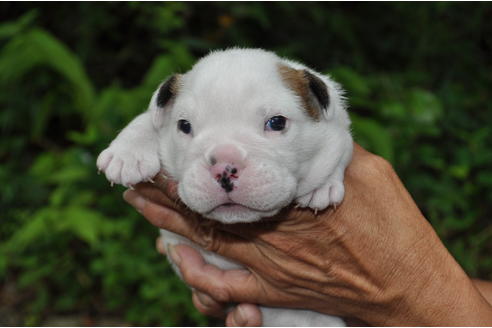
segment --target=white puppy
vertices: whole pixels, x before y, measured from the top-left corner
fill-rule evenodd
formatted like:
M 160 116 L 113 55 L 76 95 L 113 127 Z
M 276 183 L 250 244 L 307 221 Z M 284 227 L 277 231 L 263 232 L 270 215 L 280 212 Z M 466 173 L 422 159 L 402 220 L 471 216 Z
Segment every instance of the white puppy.
M 281 58 L 270 52 L 258 49 L 231 49 L 214 52 L 203 58 L 187 73 L 173 76 L 159 86 L 151 99 L 148 111 L 135 118 L 99 156 L 97 164 L 111 182 L 128 186 L 151 179 L 163 168 L 178 184 L 178 195 L 187 206 L 205 217 L 225 223 L 252 222 L 274 215 L 282 208 L 294 201 L 303 207 L 309 207 L 317 211 L 342 201 L 344 194 L 343 176 L 352 154 L 352 140 L 350 132 L 350 122 L 339 85 L 330 79 L 298 63 Z M 262 307 L 263 325 L 271 326 L 339 326 L 345 323 L 339 318 L 310 311 Z M 239 264 L 198 247 L 186 239 L 167 231 L 162 231 L 166 244 L 188 243 L 199 249 L 207 261 L 224 269 L 242 268 Z

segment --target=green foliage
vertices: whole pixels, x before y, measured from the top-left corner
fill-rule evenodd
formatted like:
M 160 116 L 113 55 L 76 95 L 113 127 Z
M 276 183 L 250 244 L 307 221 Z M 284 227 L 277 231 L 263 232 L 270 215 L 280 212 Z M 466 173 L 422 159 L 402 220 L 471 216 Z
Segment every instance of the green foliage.
M 113 85 L 96 93 L 79 58 L 51 34 L 38 27 L 21 29 L 17 27 L 30 16 L 30 12 L 16 23 L 6 23 L 0 31 L 17 30 L 14 34 L 3 33 L 7 38 L 0 54 L 0 85 L 4 92 L 0 96 L 0 102 L 6 110 L 0 117 L 2 132 L 1 158 L 9 160 L 0 170 L 3 181 L 12 180 L 2 191 L 1 204 L 3 210 L 0 236 L 0 278 L 20 291 L 28 290 L 31 295 L 30 299 L 19 299 L 25 319 L 24 324 L 39 324 L 43 316 L 51 313 L 94 312 L 98 315 L 122 313 L 123 319 L 135 324 L 155 324 L 172 325 L 193 320 L 198 323 L 206 322 L 191 306 L 188 290 L 173 273 L 166 261 L 154 251 L 154 240 L 158 232 L 144 221 L 121 200 L 122 188 L 110 189 L 104 178 L 97 175 L 94 163 L 97 154 L 125 123 L 145 108 L 151 94 L 158 83 L 178 67 L 189 67 L 193 59 L 186 48 L 176 44 L 169 53 L 156 57 L 140 86 L 128 89 Z M 32 79 L 31 74 L 41 77 Z
M 104 177 L 96 174 L 95 158 L 124 125 L 145 108 L 155 87 L 170 74 L 187 70 L 197 58 L 212 49 L 237 45 L 264 47 L 299 60 L 330 74 L 346 88 L 355 138 L 361 145 L 391 161 L 418 204 L 452 253 L 470 275 L 492 280 L 492 229 L 489 223 L 492 210 L 492 111 L 490 98 L 492 31 L 487 16 L 492 7 L 484 3 L 469 5 L 450 3 L 415 4 L 229 3 L 147 3 L 54 5 L 14 4 L 0 4 L 0 138 L 0 179 L 3 183 L 0 194 L 0 294 L 14 290 L 7 304 L 0 304 L 0 324 L 3 312 L 16 313 L 14 324 L 38 325 L 51 315 L 76 313 L 95 318 L 115 316 L 135 325 L 211 324 L 192 308 L 188 290 L 173 273 L 169 265 L 153 248 L 157 231 L 121 200 L 122 187 L 110 188 Z

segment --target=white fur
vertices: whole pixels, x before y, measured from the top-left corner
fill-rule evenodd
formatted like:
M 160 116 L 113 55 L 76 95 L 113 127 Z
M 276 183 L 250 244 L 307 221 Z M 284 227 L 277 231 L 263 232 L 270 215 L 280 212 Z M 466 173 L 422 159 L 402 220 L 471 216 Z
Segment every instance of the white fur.
M 257 49 L 231 49 L 212 53 L 202 59 L 188 72 L 180 77 L 177 96 L 163 108 L 158 108 L 156 102 L 158 90 L 154 93 L 148 110 L 130 123 L 98 158 L 97 164 L 110 181 L 128 186 L 151 178 L 162 168 L 173 178 L 179 182 L 178 189 L 179 196 L 187 206 L 207 217 L 224 223 L 253 222 L 275 214 L 294 200 L 301 206 L 321 210 L 330 205 L 340 203 L 344 197 L 343 175 L 352 155 L 352 139 L 350 133 L 350 123 L 340 86 L 329 78 L 311 70 L 301 64 L 281 58 L 270 52 Z M 298 96 L 282 82 L 278 69 L 280 63 L 296 69 L 307 69 L 321 79 L 327 86 L 330 98 L 329 107 L 317 122 L 307 115 Z M 262 308 L 264 326 L 338 326 L 343 324 L 342 319 L 310 311 L 286 309 Z M 235 152 L 228 161 L 240 164 L 242 169 L 232 192 L 225 193 L 211 173 L 211 156 L 220 152 L 221 147 Z M 224 269 L 241 268 L 242 266 L 218 255 L 206 251 L 182 237 L 162 230 L 166 245 L 186 242 L 201 251 L 207 261 Z M 264 130 L 265 122 L 276 114 L 288 118 L 286 129 L 280 132 Z M 183 118 L 192 124 L 193 134 L 184 134 L 177 129 L 177 122 Z M 226 203 L 238 204 L 233 207 L 225 207 Z

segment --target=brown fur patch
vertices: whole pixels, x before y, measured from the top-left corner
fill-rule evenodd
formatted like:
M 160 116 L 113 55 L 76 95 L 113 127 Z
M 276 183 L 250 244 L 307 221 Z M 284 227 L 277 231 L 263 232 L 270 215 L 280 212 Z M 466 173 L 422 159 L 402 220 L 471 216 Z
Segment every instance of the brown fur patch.
M 178 91 L 181 87 L 182 81 L 182 74 L 176 74 L 172 77 L 174 77 L 174 80 L 170 88 L 171 91 L 174 96 L 177 95 Z
M 319 121 L 320 117 L 320 109 L 310 89 L 310 82 L 307 75 L 305 70 L 297 70 L 288 66 L 281 64 L 278 65 L 278 70 L 282 78 L 286 85 L 300 97 L 303 107 L 308 115 L 316 121 Z

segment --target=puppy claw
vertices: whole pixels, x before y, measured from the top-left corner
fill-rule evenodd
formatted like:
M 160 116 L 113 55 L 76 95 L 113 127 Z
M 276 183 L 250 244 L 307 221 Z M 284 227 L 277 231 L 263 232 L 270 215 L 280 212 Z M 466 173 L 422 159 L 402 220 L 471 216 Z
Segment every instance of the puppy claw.
M 155 182 L 152 178 L 148 178 L 147 181 L 153 184 L 155 184 Z
M 111 188 L 112 187 L 114 186 L 114 182 L 112 180 L 110 183 Z
M 318 208 L 314 208 L 314 215 L 317 216 L 318 212 Z
M 134 185 L 129 185 L 127 186 L 130 190 L 134 190 L 136 189 L 132 186 Z
M 301 207 L 301 204 L 297 203 L 294 205 L 294 209 L 297 209 Z

